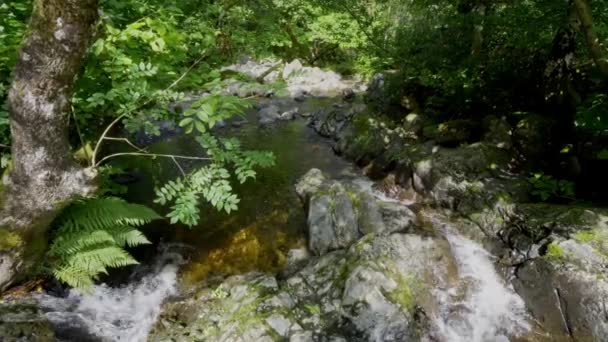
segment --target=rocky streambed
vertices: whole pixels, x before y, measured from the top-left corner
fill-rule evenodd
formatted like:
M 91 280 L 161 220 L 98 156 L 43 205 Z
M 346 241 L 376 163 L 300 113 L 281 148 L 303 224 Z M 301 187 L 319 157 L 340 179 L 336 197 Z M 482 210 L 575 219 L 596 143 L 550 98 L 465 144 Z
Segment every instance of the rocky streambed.
M 178 230 L 163 237 L 166 242 L 154 262 L 137 269 L 125 286 L 98 285 L 91 294 L 78 293 L 34 295 L 28 300 L 0 307 L 0 335 L 7 341 L 289 341 L 608 341 L 608 321 L 605 300 L 608 290 L 608 210 L 586 206 L 542 204 L 530 202 L 528 182 L 510 167 L 515 152 L 530 137 L 500 118 L 488 116 L 481 125 L 456 121 L 434 126 L 413 114 L 397 129 L 377 118 L 355 92 L 365 88 L 320 70 L 292 64 L 265 77 L 287 76 L 289 96 L 262 98 L 244 121 L 224 123 L 223 128 L 254 147 L 276 150 L 280 172 L 259 175 L 259 184 L 245 190 L 248 195 L 236 219 L 209 215 L 207 225 L 191 232 Z M 268 95 L 264 87 L 233 81 L 228 92 L 243 96 Z M 248 60 L 229 69 L 259 78 L 272 63 L 260 65 Z M 190 144 L 178 137 L 157 146 L 164 150 L 188 149 Z M 134 190 L 144 199 L 152 186 L 144 180 Z M 368 89 L 368 100 L 382 92 L 381 81 Z

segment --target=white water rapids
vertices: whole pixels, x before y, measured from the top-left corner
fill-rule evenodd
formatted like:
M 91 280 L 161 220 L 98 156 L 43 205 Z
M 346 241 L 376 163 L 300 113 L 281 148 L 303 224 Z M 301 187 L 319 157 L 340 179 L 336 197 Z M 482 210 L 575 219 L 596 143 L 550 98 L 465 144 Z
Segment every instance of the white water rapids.
M 530 319 L 523 301 L 497 272 L 495 268 L 494 257 L 479 244 L 459 234 L 448 223 L 436 217 L 431 217 L 432 223 L 438 233 L 445 237 L 458 268 L 458 278 L 449 289 L 433 289 L 439 308 L 436 313 L 429 313 L 432 328 L 428 339 L 435 342 L 506 342 L 516 337 L 529 333 L 531 329 Z M 176 293 L 177 269 L 183 261 L 179 253 L 164 250 L 155 265 L 138 270 L 146 273 L 123 287 L 113 288 L 103 285 L 95 286 L 90 294 L 73 290 L 64 298 L 41 295 L 39 299 L 43 310 L 56 328 L 61 341 L 104 341 L 144 342 L 159 315 L 163 301 Z M 358 186 L 373 192 L 377 197 L 382 195 L 372 190 L 369 182 L 359 182 Z M 383 196 L 383 200 L 391 200 Z
M 445 301 L 438 317 L 434 317 L 435 335 L 445 341 L 454 342 L 479 342 L 492 341 L 496 342 L 509 341 L 510 337 L 519 336 L 530 331 L 529 319 L 524 302 L 504 280 L 497 274 L 492 260 L 493 256 L 476 243 L 445 228 L 445 236 L 449 243 L 454 256 L 458 264 L 460 283 L 442 296 Z
M 112 288 L 105 285 L 95 285 L 88 294 L 72 289 L 65 298 L 42 295 L 38 298 L 42 309 L 57 331 L 60 341 L 107 341 L 142 342 L 146 341 L 149 332 L 156 321 L 160 313 L 162 301 L 176 293 L 177 274 L 178 266 L 183 262 L 180 254 L 165 249 L 152 267 L 143 267 L 137 271 L 148 273 L 123 287 Z

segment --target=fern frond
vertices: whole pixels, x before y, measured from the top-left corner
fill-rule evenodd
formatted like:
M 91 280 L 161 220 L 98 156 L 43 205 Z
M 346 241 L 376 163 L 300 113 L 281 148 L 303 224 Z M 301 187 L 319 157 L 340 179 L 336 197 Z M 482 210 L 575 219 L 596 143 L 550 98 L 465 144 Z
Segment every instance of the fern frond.
M 75 254 L 82 250 L 92 246 L 107 243 L 112 244 L 116 244 L 115 238 L 107 230 L 98 230 L 90 232 L 75 232 L 67 236 L 59 236 L 55 239 L 49 253 L 59 256 Z
M 85 289 L 90 287 L 100 274 L 108 272 L 108 268 L 114 268 L 132 265 L 139 263 L 123 248 L 151 243 L 148 239 L 136 228 L 161 217 L 151 209 L 141 205 L 129 203 L 121 199 L 112 197 L 106 197 L 79 201 L 67 208 L 60 216 L 56 222 L 57 229 L 48 254 L 55 260 L 53 274 L 59 280 L 71 286 Z
M 129 203 L 119 198 L 113 197 L 103 197 L 101 198 L 83 200 L 76 203 L 71 206 L 60 216 L 59 221 L 60 229 L 67 231 L 98 230 L 102 230 L 120 224 L 126 224 L 136 226 L 140 226 L 160 218 L 158 214 L 148 207 L 141 205 Z
M 129 226 L 118 226 L 110 228 L 106 230 L 109 234 L 111 234 L 116 244 L 122 247 L 126 246 L 131 247 L 147 244 L 151 244 L 151 243 L 142 232 Z

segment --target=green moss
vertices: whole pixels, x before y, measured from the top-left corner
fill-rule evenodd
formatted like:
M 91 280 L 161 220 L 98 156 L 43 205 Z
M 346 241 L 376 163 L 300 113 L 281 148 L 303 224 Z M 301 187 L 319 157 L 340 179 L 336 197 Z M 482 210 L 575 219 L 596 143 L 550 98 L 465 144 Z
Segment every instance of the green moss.
M 564 259 L 566 255 L 564 251 L 558 244 L 554 243 L 550 243 L 547 248 L 546 255 L 544 256 L 550 260 L 554 260 L 555 261 Z
M 581 232 L 577 232 L 574 236 L 574 239 L 580 242 L 584 242 L 585 243 L 594 241 L 598 238 L 598 234 L 594 231 L 579 231 Z
M 20 235 L 5 228 L 0 228 L 0 251 L 12 249 L 20 246 L 23 242 L 23 241 Z
M 355 209 L 360 207 L 360 203 L 361 201 L 356 191 L 351 190 L 347 190 L 347 194 L 349 197 Z
M 409 279 L 399 274 L 393 274 L 393 279 L 397 284 L 397 288 L 394 290 L 386 294 L 387 298 L 392 302 L 399 305 L 403 309 L 408 311 L 414 308 L 414 297 L 412 287 L 412 281 Z

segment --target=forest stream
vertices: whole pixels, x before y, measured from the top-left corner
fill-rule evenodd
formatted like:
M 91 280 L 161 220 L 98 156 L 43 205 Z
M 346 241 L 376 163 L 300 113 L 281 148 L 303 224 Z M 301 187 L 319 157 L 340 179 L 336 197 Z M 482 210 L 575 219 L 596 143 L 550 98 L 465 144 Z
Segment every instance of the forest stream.
M 302 117 L 262 127 L 257 122 L 257 110 L 252 110 L 242 125 L 227 123 L 222 127 L 249 147 L 271 150 L 276 154 L 278 167 L 262 171 L 255 182 L 245 186 L 243 201 L 237 214 L 229 216 L 210 210 L 204 212 L 202 224 L 193 228 L 166 228 L 160 222 L 146 231 L 162 241 L 159 248 L 142 249 L 141 254 L 148 260 L 145 264 L 134 268 L 129 276 L 114 280 L 114 286 L 96 285 L 90 294 L 72 290 L 60 297 L 46 294 L 36 296 L 46 316 L 52 322 L 57 337 L 64 341 L 146 341 L 150 332 L 163 314 L 163 303 L 178 300 L 200 283 L 217 284 L 220 276 L 248 274 L 257 271 L 279 274 L 285 265 L 290 251 L 306 249 L 307 234 L 306 214 L 299 200 L 294 185 L 312 168 L 320 169 L 328 178 L 350 184 L 364 194 L 373 196 L 377 201 L 407 206 L 417 206 L 414 202 L 389 198 L 353 164 L 335 154 L 328 139 L 321 137 L 307 125 L 308 119 Z M 435 217 L 433 210 L 424 210 L 424 215 L 430 216 L 427 229 L 408 237 L 419 241 L 429 254 L 440 256 L 436 260 L 413 254 L 411 258 L 422 258 L 426 278 L 411 286 L 427 287 L 434 300 L 429 300 L 429 330 L 422 339 L 432 341 L 536 341 L 534 330 L 538 328 L 521 299 L 502 275 L 504 271 L 496 268 L 496 258 L 479 244 L 458 233 L 445 218 Z M 121 160 L 121 166 L 136 173 L 140 178 L 127 195 L 130 200 L 152 204 L 154 182 L 176 176 L 178 170 L 172 163 L 140 160 Z M 281 112 L 297 108 L 305 115 L 326 108 L 344 106 L 340 99 L 307 98 L 303 103 L 288 99 L 261 100 L 258 106 L 278 105 Z M 188 136 L 176 136 L 151 146 L 154 153 L 186 154 L 193 148 Z M 309 324 L 332 341 L 350 341 L 356 338 L 336 327 L 324 333 L 321 322 Z M 388 341 L 390 321 L 379 323 L 370 333 L 378 341 Z M 396 260 L 398 267 L 407 268 L 414 260 Z M 393 305 L 373 299 L 371 305 Z M 425 236 L 436 236 L 432 242 L 422 240 Z M 233 341 L 233 337 L 217 337 L 223 341 Z M 184 337 L 178 340 L 208 340 Z M 394 341 L 401 341 L 402 335 L 397 334 Z M 320 302 L 307 305 L 313 307 L 324 304 Z M 405 297 L 414 295 L 406 290 Z M 215 294 L 219 301 L 224 296 Z M 260 335 L 253 340 L 264 340 Z M 155 330 L 162 330 L 162 324 Z
M 608 342 L 608 0 L 531 1 L 425 0 L 0 0 L 0 342 Z

